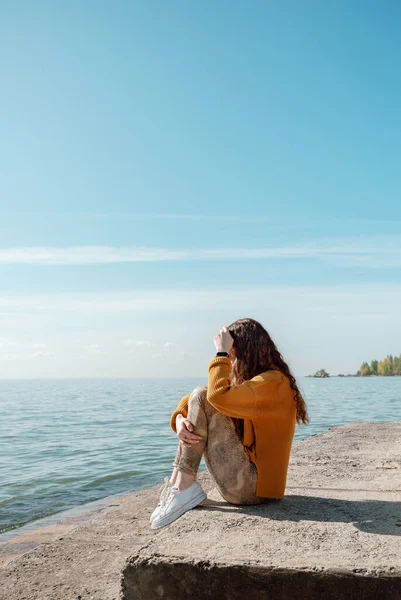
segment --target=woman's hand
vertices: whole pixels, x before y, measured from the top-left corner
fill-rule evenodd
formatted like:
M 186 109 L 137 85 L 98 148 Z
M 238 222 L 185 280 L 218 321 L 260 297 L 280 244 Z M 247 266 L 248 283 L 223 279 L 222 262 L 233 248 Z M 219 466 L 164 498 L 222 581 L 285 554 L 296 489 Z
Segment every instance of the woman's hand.
M 193 433 L 193 426 L 190 421 L 181 414 L 178 414 L 176 418 L 176 424 L 177 436 L 181 442 L 184 447 L 193 447 L 191 446 L 198 443 L 203 438 L 198 435 Z
M 230 333 L 227 328 L 228 327 L 223 327 L 220 331 L 214 338 L 214 342 L 217 352 L 225 352 L 229 353 L 233 345 L 234 341 Z

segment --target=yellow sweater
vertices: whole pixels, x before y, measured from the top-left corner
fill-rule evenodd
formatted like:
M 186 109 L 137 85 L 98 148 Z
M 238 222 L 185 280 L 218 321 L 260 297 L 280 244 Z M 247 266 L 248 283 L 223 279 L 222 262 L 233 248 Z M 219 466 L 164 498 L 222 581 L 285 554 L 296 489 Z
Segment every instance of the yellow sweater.
M 218 411 L 229 416 L 244 419 L 244 428 L 243 443 L 251 461 L 255 463 L 258 473 L 256 496 L 268 498 L 280 498 L 284 496 L 290 454 L 296 423 L 296 407 L 289 379 L 279 370 L 267 371 L 238 386 L 231 386 L 230 376 L 231 372 L 231 360 L 226 357 L 217 357 L 209 364 L 207 399 Z M 186 395 L 179 403 L 171 418 L 171 428 L 176 431 L 175 420 L 178 413 L 188 416 L 188 400 L 191 395 Z

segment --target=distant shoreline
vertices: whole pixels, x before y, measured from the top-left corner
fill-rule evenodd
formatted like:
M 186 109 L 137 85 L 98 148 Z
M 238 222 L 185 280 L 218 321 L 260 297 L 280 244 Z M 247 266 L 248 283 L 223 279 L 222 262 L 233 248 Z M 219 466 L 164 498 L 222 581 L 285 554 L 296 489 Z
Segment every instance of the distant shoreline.
M 354 374 L 342 375 L 328 375 L 323 377 L 314 375 L 307 375 L 303 377 L 308 378 L 320 379 L 335 378 L 348 378 L 369 379 L 374 379 L 378 378 L 385 379 L 399 378 L 401 375 L 379 375 L 381 374 L 374 375 L 360 375 Z

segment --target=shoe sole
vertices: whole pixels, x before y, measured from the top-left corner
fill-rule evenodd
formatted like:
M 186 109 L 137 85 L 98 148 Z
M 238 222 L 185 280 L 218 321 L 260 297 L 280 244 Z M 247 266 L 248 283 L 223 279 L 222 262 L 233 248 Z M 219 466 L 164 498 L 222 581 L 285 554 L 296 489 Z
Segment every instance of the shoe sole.
M 163 527 L 171 523 L 184 514 L 184 513 L 200 504 L 201 502 L 207 498 L 206 494 L 202 489 L 202 493 L 200 493 L 185 504 L 181 506 L 172 513 L 170 513 L 167 517 L 156 524 L 152 521 L 151 529 L 157 529 Z

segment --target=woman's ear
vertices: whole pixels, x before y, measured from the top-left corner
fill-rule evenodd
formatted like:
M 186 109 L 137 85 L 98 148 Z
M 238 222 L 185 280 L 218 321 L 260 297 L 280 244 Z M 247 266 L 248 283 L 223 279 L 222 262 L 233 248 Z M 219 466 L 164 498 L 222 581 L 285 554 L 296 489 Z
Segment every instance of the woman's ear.
M 234 347 L 231 347 L 230 351 L 229 352 L 229 358 L 232 360 L 236 358 L 236 356 L 235 352 Z

